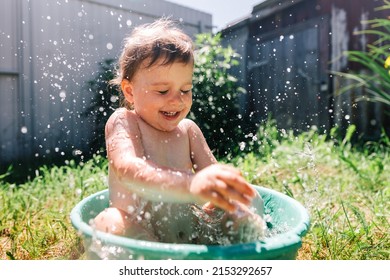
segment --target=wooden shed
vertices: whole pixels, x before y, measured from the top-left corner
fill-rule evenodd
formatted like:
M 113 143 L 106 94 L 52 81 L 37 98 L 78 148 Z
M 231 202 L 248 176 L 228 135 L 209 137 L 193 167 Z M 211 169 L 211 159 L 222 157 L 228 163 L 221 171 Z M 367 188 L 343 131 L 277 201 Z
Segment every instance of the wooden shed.
M 119 54 L 123 39 L 134 26 L 152 21 L 162 16 L 169 16 L 181 22 L 184 29 L 189 35 L 204 32 L 212 32 L 212 15 L 163 0 L 14 0 L 3 0 L 0 12 L 0 171 L 4 171 L 9 164 L 30 163 L 43 158 L 69 158 L 72 154 L 81 154 L 88 149 L 88 141 L 93 123 L 81 114 L 88 106 L 93 96 L 86 88 L 86 82 L 96 76 L 99 62 L 111 58 L 116 58 Z
M 341 96 L 337 94 L 343 82 L 337 76 L 331 75 L 331 71 L 339 71 L 358 70 L 355 65 L 351 65 L 343 54 L 346 50 L 364 50 L 371 39 L 363 35 L 354 35 L 355 31 L 360 31 L 367 28 L 364 20 L 380 17 L 386 18 L 385 11 L 376 11 L 376 8 L 385 4 L 381 0 L 267 0 L 255 6 L 251 15 L 221 31 L 224 43 L 232 45 L 241 56 L 241 65 L 233 71 L 247 90 L 247 94 L 242 96 L 241 103 L 242 110 L 248 121 L 258 124 L 267 119 L 269 115 L 276 119 L 280 128 L 302 131 L 314 126 L 324 132 L 337 125 L 343 130 L 350 124 L 355 124 L 360 134 L 366 139 L 379 139 L 382 126 L 390 132 L 390 118 L 384 111 L 389 110 L 384 105 L 366 102 L 356 102 L 357 98 L 361 93 L 354 91 Z

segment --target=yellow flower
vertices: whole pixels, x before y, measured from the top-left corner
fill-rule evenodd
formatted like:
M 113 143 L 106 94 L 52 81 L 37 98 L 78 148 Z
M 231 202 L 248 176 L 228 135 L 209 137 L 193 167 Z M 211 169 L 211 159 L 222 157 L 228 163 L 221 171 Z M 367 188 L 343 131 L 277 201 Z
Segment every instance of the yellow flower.
M 384 65 L 385 68 L 389 68 L 390 66 L 390 56 L 388 57 L 387 58 Z

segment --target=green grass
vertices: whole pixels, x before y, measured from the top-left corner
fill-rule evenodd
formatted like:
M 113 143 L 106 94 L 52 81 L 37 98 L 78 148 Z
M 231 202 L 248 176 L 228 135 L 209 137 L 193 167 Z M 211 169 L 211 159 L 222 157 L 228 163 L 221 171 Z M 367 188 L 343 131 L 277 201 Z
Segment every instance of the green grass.
M 81 241 L 70 222 L 69 213 L 76 203 L 84 197 L 106 187 L 107 161 L 100 157 L 95 157 L 84 164 L 77 164 L 73 161 L 69 161 L 67 165 L 49 168 L 45 166 L 36 171 L 36 177 L 28 182 L 16 185 L 0 181 L 0 259 L 78 259 L 83 252 Z
M 320 134 L 314 130 L 295 136 L 291 132 L 278 130 L 269 123 L 260 128 L 259 133 L 250 145 L 250 152 L 242 151 L 240 156 L 224 160 L 242 169 L 249 182 L 277 190 L 295 198 L 308 208 L 311 218 L 311 228 L 303 240 L 303 245 L 298 255 L 298 259 L 390 259 L 389 223 L 390 179 L 390 140 L 384 134 L 380 142 L 353 146 L 350 140 L 353 133 L 353 125 L 344 138 L 339 141 Z M 35 178 L 21 184 L 7 183 L 7 174 L 0 175 L 0 259 L 77 259 L 83 257 L 83 246 L 80 238 L 70 223 L 69 214 L 72 208 L 83 198 L 99 190 L 106 188 L 107 162 L 104 158 L 97 156 L 81 165 L 72 161 L 63 166 L 51 168 L 44 166 L 37 170 Z

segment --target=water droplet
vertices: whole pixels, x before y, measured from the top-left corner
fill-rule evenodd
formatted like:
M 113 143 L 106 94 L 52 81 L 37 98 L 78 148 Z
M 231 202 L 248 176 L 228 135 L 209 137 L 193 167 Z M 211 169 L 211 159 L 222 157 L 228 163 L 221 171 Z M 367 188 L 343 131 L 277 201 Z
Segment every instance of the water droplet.
M 76 150 L 72 150 L 74 151 L 72 152 L 74 156 L 79 155 L 83 154 L 82 153 L 82 151 L 77 149 L 74 149 Z
M 150 220 L 151 218 L 151 214 L 149 212 L 145 212 L 144 217 L 146 220 Z
M 26 126 L 23 126 L 21 129 L 21 133 L 25 134 L 29 131 L 28 130 Z
M 130 213 L 133 213 L 135 210 L 134 206 L 131 206 L 131 205 L 127 207 L 127 211 Z
M 107 43 L 106 48 L 109 50 L 113 49 L 113 47 L 112 43 Z
M 66 97 L 66 92 L 65 91 L 61 91 L 59 94 L 59 95 L 61 99 L 62 102 Z
M 110 97 L 110 101 L 113 103 L 115 103 L 118 99 L 118 97 L 114 95 L 113 95 Z

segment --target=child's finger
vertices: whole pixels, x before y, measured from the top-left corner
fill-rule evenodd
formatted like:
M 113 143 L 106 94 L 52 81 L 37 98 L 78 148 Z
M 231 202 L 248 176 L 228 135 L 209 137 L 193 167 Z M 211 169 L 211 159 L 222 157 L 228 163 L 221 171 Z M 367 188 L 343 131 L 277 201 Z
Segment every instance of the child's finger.
M 234 189 L 237 192 L 243 195 L 244 195 L 248 196 L 252 198 L 256 195 L 256 191 L 254 189 L 242 176 L 238 176 L 237 174 L 233 174 L 229 172 L 221 172 L 218 176 L 220 180 L 224 181 L 229 187 Z
M 216 180 L 215 182 L 214 191 L 217 192 L 227 201 L 236 200 L 247 205 L 251 202 L 250 198 L 239 192 L 230 186 L 227 182 L 220 180 Z
M 229 200 L 227 200 L 218 192 L 215 191 L 211 193 L 211 196 L 210 201 L 216 206 L 228 212 L 232 213 L 236 211 L 237 206 Z
M 247 195 L 237 191 L 236 189 L 231 187 L 227 182 L 223 181 L 219 181 L 215 186 L 215 191 L 219 193 L 224 199 L 229 201 L 234 200 L 235 200 L 242 203 L 246 205 L 248 205 L 251 203 L 251 199 L 252 198 Z

